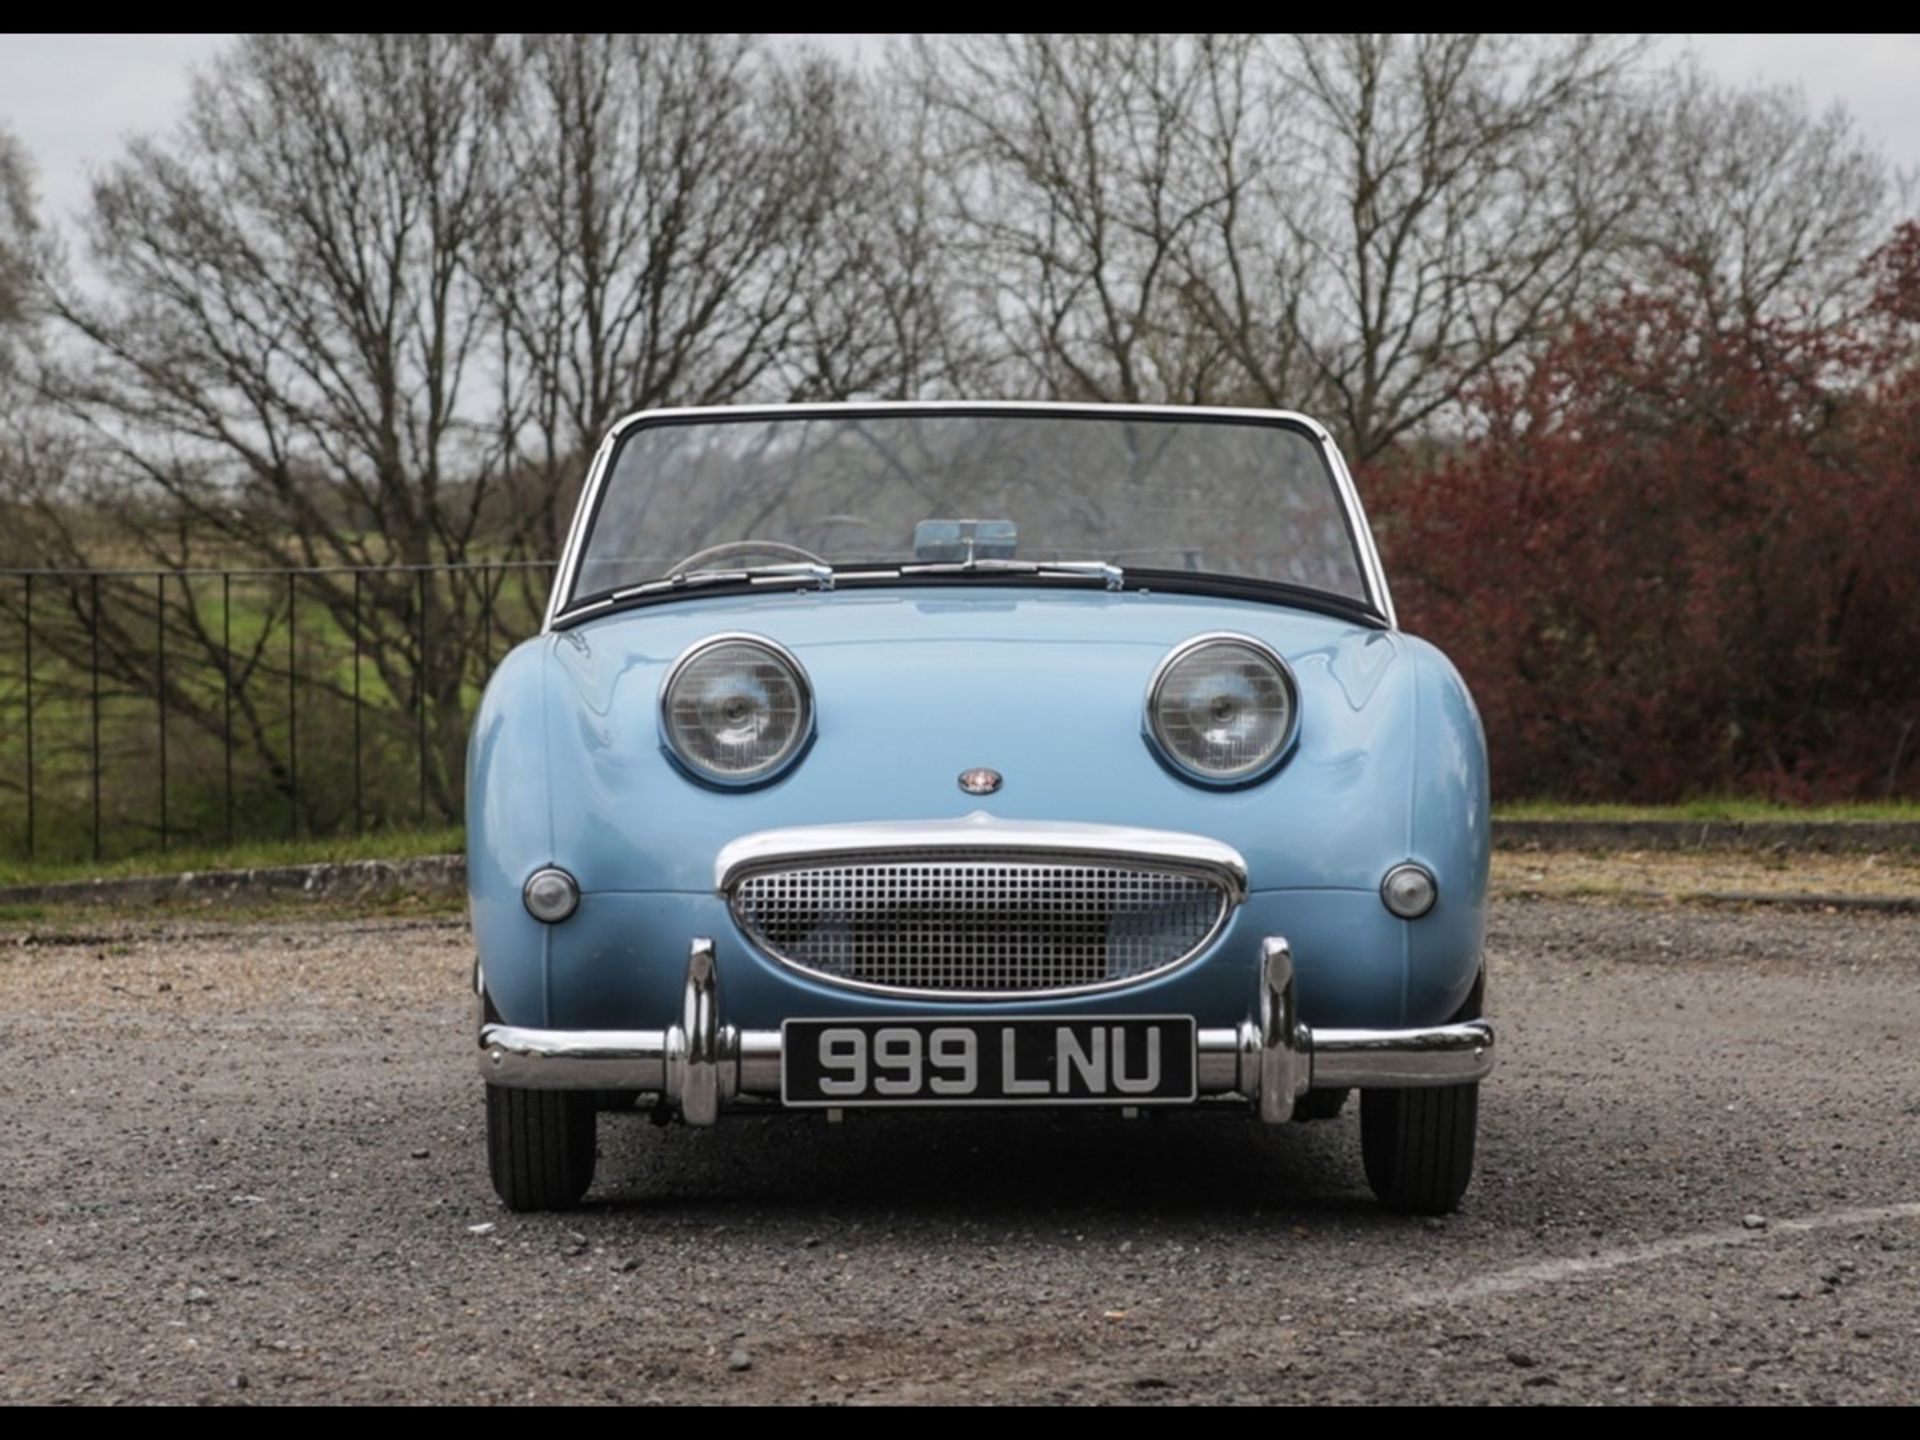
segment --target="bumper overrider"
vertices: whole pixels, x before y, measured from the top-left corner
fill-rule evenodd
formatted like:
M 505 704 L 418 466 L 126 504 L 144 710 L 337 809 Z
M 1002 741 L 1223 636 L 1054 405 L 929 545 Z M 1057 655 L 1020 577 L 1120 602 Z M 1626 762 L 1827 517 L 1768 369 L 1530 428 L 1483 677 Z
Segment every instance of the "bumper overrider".
M 511 1088 L 632 1092 L 658 1096 L 667 1110 L 692 1125 L 712 1125 L 729 1105 L 781 1100 L 783 1076 L 782 1031 L 731 1027 L 722 1016 L 713 942 L 697 937 L 690 944 L 680 1021 L 662 1030 L 552 1030 L 488 1023 L 479 1028 L 480 1069 L 487 1082 Z M 1198 1029 L 1195 1075 L 1199 1097 L 1241 1097 L 1264 1122 L 1285 1122 L 1308 1090 L 1415 1088 L 1468 1084 L 1482 1079 L 1493 1067 L 1495 1036 L 1484 1020 L 1402 1029 L 1312 1028 L 1298 1020 L 1292 955 L 1284 937 L 1270 936 L 1262 941 L 1257 984 L 1247 1019 L 1237 1026 Z

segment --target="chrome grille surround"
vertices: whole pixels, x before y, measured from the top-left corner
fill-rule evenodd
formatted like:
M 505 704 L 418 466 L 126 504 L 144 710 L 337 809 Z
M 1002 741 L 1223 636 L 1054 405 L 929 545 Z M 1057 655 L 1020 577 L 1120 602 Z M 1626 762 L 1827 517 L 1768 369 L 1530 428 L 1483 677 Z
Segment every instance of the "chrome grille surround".
M 1053 826 L 980 816 L 917 825 L 830 826 L 749 837 L 722 852 L 718 883 L 743 934 L 775 960 L 834 984 L 878 993 L 982 1000 L 1082 993 L 1131 985 L 1180 967 L 1208 948 L 1245 894 L 1245 867 L 1232 849 L 1197 837 L 1103 826 Z

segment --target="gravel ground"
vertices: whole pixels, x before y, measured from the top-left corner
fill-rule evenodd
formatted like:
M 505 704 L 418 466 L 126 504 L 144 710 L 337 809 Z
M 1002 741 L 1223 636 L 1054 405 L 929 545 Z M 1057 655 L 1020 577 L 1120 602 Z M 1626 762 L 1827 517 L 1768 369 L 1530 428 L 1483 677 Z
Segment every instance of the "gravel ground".
M 1491 944 L 1504 1065 L 1485 1088 L 1480 1175 L 1462 1213 L 1443 1222 L 1391 1218 L 1365 1197 L 1354 1118 L 1269 1132 L 1234 1117 L 1129 1122 L 1100 1116 L 728 1121 L 712 1132 L 657 1131 L 633 1116 L 603 1122 L 601 1178 L 588 1209 L 561 1218 L 509 1216 L 489 1193 L 464 994 L 468 954 L 457 922 L 387 921 L 153 927 L 102 921 L 91 932 L 0 937 L 0 1089 L 9 1136 L 0 1179 L 0 1397 L 20 1401 L 1407 1401 L 1914 1401 L 1920 1370 L 1920 918 L 1540 901 L 1501 904 Z

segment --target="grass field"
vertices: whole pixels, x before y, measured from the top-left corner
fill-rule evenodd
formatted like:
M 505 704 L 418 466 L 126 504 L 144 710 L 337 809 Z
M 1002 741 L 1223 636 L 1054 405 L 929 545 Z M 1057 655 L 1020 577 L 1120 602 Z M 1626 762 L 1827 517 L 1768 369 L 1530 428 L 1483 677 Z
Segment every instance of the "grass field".
M 369 577 L 360 609 L 363 658 L 357 665 L 354 630 L 324 598 L 352 588 L 346 576 L 212 574 L 192 578 L 106 575 L 98 586 L 45 578 L 30 593 L 24 576 L 0 576 L 0 856 L 80 860 L 95 850 L 95 770 L 98 766 L 98 847 L 107 860 L 180 869 L 161 849 L 200 849 L 225 841 L 402 829 L 443 822 L 458 760 L 458 728 L 442 728 L 440 711 L 424 718 L 405 697 L 421 636 L 394 606 L 419 596 L 412 580 Z M 424 637 L 439 666 L 459 663 L 461 711 L 471 713 L 492 662 L 537 625 L 540 597 L 503 566 L 479 582 L 494 599 L 482 620 L 471 577 L 431 576 L 439 616 L 452 617 L 457 593 L 465 596 L 461 625 L 444 624 Z M 373 656 L 384 651 L 400 681 L 398 694 Z M 383 608 L 372 603 L 377 584 L 403 592 Z M 422 760 L 441 784 L 422 781 Z

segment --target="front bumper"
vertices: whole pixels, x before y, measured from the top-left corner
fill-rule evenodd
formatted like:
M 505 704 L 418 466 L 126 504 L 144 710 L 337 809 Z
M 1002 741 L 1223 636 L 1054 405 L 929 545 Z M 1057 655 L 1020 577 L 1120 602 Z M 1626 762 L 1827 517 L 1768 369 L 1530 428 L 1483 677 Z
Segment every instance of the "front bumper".
M 481 1074 L 490 1084 L 527 1089 L 632 1091 L 659 1096 L 666 1106 L 690 1124 L 712 1125 L 726 1106 L 743 1099 L 778 1100 L 782 1086 L 782 1038 L 780 1030 L 737 1029 L 721 1018 L 713 943 L 703 938 L 691 943 L 680 1022 L 663 1030 L 552 1030 L 483 1023 L 479 1032 Z M 1268 1123 L 1288 1120 L 1297 1099 L 1312 1089 L 1429 1087 L 1473 1083 L 1489 1073 L 1494 1062 L 1494 1031 L 1485 1020 L 1394 1030 L 1308 1027 L 1298 1020 L 1291 953 L 1284 938 L 1270 937 L 1263 941 L 1258 983 L 1248 1019 L 1238 1026 L 1198 1031 L 1197 1080 L 1201 1096 L 1241 1096 Z

